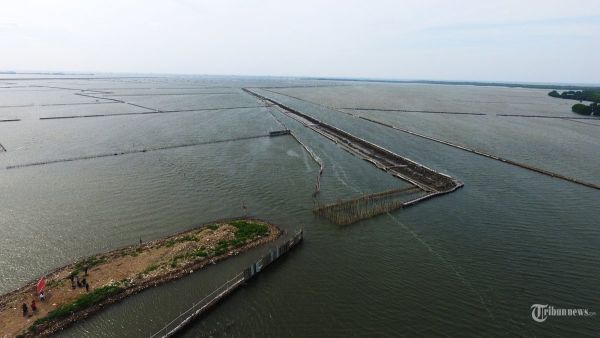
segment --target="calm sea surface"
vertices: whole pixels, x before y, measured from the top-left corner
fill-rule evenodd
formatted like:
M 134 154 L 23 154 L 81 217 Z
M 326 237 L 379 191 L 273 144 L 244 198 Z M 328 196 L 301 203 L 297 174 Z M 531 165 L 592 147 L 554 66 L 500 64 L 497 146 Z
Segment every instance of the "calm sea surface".
M 254 337 L 443 336 L 466 337 L 519 336 L 594 336 L 600 334 L 600 315 L 589 318 L 550 318 L 542 324 L 532 321 L 530 306 L 545 303 L 560 308 L 586 308 L 600 313 L 600 191 L 539 174 L 387 128 L 358 118 L 362 116 L 600 185 L 600 121 L 501 116 L 526 115 L 577 117 L 570 112 L 572 102 L 548 97 L 545 90 L 494 87 L 339 83 L 268 79 L 177 77 L 171 78 L 103 79 L 0 80 L 0 120 L 21 119 L 15 122 L 0 122 L 0 142 L 7 151 L 0 154 L 0 292 L 7 292 L 55 268 L 88 255 L 168 235 L 216 219 L 243 215 L 242 204 L 247 205 L 250 213 L 292 231 L 305 226 L 305 242 L 196 323 L 183 335 L 191 337 Z M 329 202 L 408 185 L 348 153 L 328 140 L 243 92 L 241 87 L 272 87 L 258 92 L 465 182 L 464 189 L 410 208 L 347 226 L 337 226 L 312 215 L 312 195 L 318 166 L 291 136 L 214 143 L 210 142 L 267 134 L 281 128 L 272 113 L 323 160 L 325 167 L 318 202 Z M 61 337 L 147 337 L 263 254 L 266 248 L 258 248 L 180 280 L 136 295 L 60 333 Z M 152 151 L 10 169 L 6 167 L 144 149 Z M 43 120 L 39 118 L 108 114 L 112 116 Z M 444 114 L 439 112 L 482 113 L 486 115 Z M 158 150 L 165 146 L 198 145 Z M 143 114 L 160 110 L 170 113 Z

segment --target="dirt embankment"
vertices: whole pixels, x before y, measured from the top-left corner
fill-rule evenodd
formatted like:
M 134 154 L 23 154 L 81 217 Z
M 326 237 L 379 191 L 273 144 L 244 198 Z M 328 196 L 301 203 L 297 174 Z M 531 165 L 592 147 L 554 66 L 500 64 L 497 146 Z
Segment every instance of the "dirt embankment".
M 18 336 L 31 337 L 47 336 L 62 329 L 75 321 L 86 317 L 105 306 L 150 287 L 159 285 L 182 277 L 204 267 L 251 248 L 274 240 L 280 236 L 281 232 L 276 226 L 256 219 L 240 219 L 212 223 L 162 239 L 124 248 L 93 256 L 61 268 L 45 276 L 46 280 L 45 300 L 40 302 L 35 291 L 36 280 L 16 290 L 0 296 L 0 337 L 13 337 Z M 36 301 L 37 310 L 32 313 L 31 306 L 32 299 Z M 81 283 L 85 278 L 90 290 L 86 290 L 85 284 L 77 285 L 77 280 Z M 23 316 L 22 303 L 27 305 L 28 313 Z

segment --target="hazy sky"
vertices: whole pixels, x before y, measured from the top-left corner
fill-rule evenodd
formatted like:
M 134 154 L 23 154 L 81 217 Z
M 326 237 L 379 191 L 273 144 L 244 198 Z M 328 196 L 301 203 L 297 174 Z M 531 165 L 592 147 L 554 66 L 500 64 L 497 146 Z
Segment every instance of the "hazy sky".
M 600 0 L 506 0 L 388 1 L 238 0 L 188 0 L 156 1 L 150 0 L 54 1 L 2 0 L 0 4 L 0 70 L 31 70 L 213 74 L 316 76 L 467 80 L 600 83 Z

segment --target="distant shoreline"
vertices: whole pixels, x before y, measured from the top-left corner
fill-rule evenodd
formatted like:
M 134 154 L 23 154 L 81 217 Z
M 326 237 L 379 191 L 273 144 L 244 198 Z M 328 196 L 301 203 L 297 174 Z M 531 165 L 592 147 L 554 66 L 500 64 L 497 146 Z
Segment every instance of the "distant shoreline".
M 581 90 L 600 89 L 600 84 L 596 85 L 562 84 L 533 84 L 510 82 L 495 82 L 473 81 L 453 81 L 431 80 L 404 80 L 382 79 L 359 79 L 347 78 L 311 77 L 301 77 L 297 79 L 304 80 L 331 81 L 362 82 L 373 83 L 424 84 L 447 85 L 461 85 L 484 86 L 518 88 L 545 89 L 574 90 Z
M 123 79 L 174 78 L 180 77 L 189 78 L 199 77 L 200 78 L 235 78 L 258 79 L 277 79 L 315 81 L 353 82 L 374 83 L 407 84 L 461 85 L 502 87 L 513 88 L 547 89 L 554 90 L 596 90 L 600 89 L 600 84 L 540 83 L 535 83 L 502 81 L 498 82 L 476 81 L 444 80 L 420 80 L 416 79 L 410 80 L 375 78 L 355 78 L 308 76 L 281 76 L 259 75 L 238 75 L 216 74 L 186 74 L 142 73 L 109 73 L 95 72 L 91 73 L 32 72 L 0 72 L 0 80 L 10 81 L 33 80 L 58 80 Z M 30 78 L 24 77 L 2 78 L 2 75 L 47 75 L 56 77 L 42 77 Z

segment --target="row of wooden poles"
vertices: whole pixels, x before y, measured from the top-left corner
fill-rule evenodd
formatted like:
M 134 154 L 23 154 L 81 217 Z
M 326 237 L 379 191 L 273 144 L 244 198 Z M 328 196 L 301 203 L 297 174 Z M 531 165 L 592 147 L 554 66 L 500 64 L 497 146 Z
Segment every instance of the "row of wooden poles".
M 271 137 L 269 134 L 240 137 L 220 140 L 204 141 L 158 147 L 151 148 L 137 149 L 127 151 L 108 153 L 95 154 L 93 155 L 59 159 L 21 164 L 7 166 L 6 169 L 12 169 L 36 166 L 53 164 L 58 163 L 92 159 L 140 153 L 188 147 L 236 141 L 254 139 L 258 138 Z
M 406 188 L 395 189 L 377 193 L 365 195 L 347 200 L 341 200 L 335 203 L 317 205 L 313 210 L 314 213 L 323 217 L 336 224 L 343 225 L 351 224 L 361 220 L 369 218 L 399 209 L 405 205 L 407 201 L 402 198 L 409 196 L 414 193 L 422 192 L 421 188 L 414 186 Z

